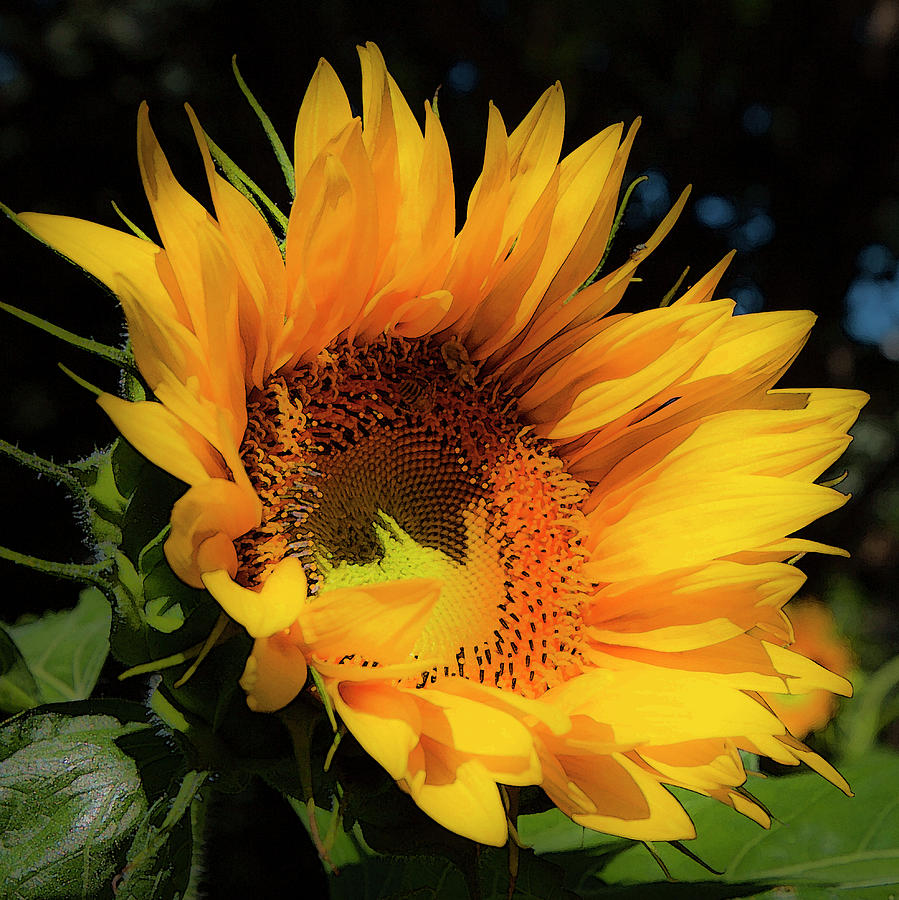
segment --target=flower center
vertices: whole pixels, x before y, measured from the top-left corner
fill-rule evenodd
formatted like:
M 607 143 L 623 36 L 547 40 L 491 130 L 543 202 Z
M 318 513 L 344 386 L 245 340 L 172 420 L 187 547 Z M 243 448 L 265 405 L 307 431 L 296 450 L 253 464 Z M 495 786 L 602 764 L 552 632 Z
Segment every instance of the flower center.
M 249 421 L 241 453 L 250 479 L 263 502 L 263 523 L 237 541 L 241 584 L 257 585 L 270 567 L 289 554 L 301 559 L 309 581 L 311 598 L 337 588 L 426 577 L 439 580 L 443 588 L 415 647 L 415 656 L 442 664 L 422 671 L 418 687 L 448 677 L 465 677 L 535 696 L 579 671 L 580 603 L 589 586 L 580 580 L 580 505 L 587 488 L 566 473 L 547 442 L 531 438 L 514 415 L 514 403 L 494 385 L 482 384 L 459 343 L 382 339 L 360 349 L 348 344 L 329 349 L 311 363 L 270 377 L 248 400 Z

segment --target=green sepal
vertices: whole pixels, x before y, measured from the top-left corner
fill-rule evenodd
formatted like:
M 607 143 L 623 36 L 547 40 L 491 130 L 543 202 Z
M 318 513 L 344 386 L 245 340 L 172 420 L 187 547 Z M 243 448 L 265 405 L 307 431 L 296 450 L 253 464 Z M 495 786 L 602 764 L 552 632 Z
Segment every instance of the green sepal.
M 29 469 L 39 476 L 48 477 L 73 492 L 77 492 L 80 484 L 75 474 L 69 466 L 63 465 L 35 454 L 26 451 L 0 438 L 0 454 L 5 455 L 17 463 Z
M 112 208 L 130 231 L 136 236 L 149 243 L 153 243 L 152 239 L 129 218 L 124 213 L 114 201 L 111 201 Z
M 295 197 L 295 173 L 293 165 L 285 148 L 270 119 L 249 89 L 238 68 L 235 54 L 232 58 L 232 70 L 239 87 L 259 120 L 270 142 L 283 173 L 291 198 Z
M 220 167 L 227 180 L 254 205 L 261 215 L 264 215 L 260 203 L 264 205 L 270 216 L 280 226 L 283 236 L 287 233 L 288 219 L 259 187 L 252 178 L 243 171 L 204 130 L 203 134 L 212 157 Z
M 108 587 L 106 575 L 111 566 L 110 561 L 104 559 L 92 564 L 61 563 L 32 556 L 0 546 L 0 558 L 44 574 L 50 575 L 67 580 L 72 580 L 99 587 L 102 589 Z
M 113 363 L 121 369 L 126 370 L 135 376 L 140 376 L 131 353 L 122 349 L 80 336 L 31 313 L 4 302 L 0 302 L 0 308 L 10 314 L 31 325 L 40 329 L 66 343 Z
M 648 176 L 639 176 L 627 188 L 618 207 L 601 260 L 595 269 L 575 293 L 579 293 L 594 282 L 605 265 L 634 189 L 642 182 L 648 180 Z

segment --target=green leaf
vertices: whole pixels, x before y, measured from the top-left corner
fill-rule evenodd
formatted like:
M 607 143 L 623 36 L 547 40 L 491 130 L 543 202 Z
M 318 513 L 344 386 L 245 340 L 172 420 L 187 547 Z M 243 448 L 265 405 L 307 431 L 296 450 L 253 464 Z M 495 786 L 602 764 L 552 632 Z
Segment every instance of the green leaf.
M 526 851 L 519 852 L 515 861 L 516 874 L 513 880 L 510 871 L 510 849 L 481 847 L 477 855 L 475 882 L 471 884 L 457 865 L 440 856 L 383 857 L 363 858 L 360 863 L 343 867 L 338 874 L 329 877 L 330 897 L 335 900 L 435 900 L 475 897 L 486 900 L 578 900 L 577 896 L 563 885 L 565 873 L 557 866 Z
M 97 588 L 81 590 L 78 603 L 74 609 L 60 612 L 48 612 L 39 618 L 9 626 L 8 631 L 18 648 L 39 689 L 41 699 L 46 702 L 79 700 L 87 698 L 95 685 L 109 650 L 109 638 L 111 615 L 109 604 Z
M 0 726 L 0 881 L 7 896 L 31 900 L 67 900 L 105 896 L 118 867 L 120 851 L 148 806 L 135 761 L 117 746 L 116 739 L 146 726 L 139 724 L 123 725 L 114 717 L 102 715 L 70 716 L 55 712 L 23 713 Z
M 271 144 L 283 172 L 288 189 L 292 199 L 295 193 L 296 183 L 294 168 L 289 155 L 286 150 L 270 119 L 248 87 L 238 68 L 235 55 L 232 59 L 232 69 L 238 85 L 260 122 Z
M 879 751 L 844 767 L 843 772 L 855 791 L 855 798 L 845 797 L 815 773 L 752 781 L 752 793 L 779 816 L 768 831 L 708 798 L 695 798 L 687 802 L 699 836 L 686 846 L 713 867 L 724 870 L 723 882 L 758 883 L 760 891 L 775 886 L 792 889 L 790 896 L 819 900 L 823 898 L 883 898 L 899 890 L 899 754 Z M 610 883 L 642 883 L 659 881 L 659 869 L 644 848 L 637 846 L 616 856 L 600 873 L 603 880 Z M 698 865 L 666 845 L 656 843 L 655 848 L 676 879 L 708 879 Z M 686 792 L 678 792 L 678 797 L 690 797 Z
M 42 701 L 40 690 L 20 651 L 6 630 L 0 625 L 0 710 L 9 713 L 15 713 L 39 705 Z

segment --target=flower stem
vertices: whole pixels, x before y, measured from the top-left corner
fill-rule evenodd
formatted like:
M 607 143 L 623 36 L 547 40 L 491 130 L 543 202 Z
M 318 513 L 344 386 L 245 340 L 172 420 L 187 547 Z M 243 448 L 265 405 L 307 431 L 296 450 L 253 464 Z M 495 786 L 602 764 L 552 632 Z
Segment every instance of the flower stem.
M 108 589 L 109 584 L 102 574 L 110 569 L 113 561 L 107 559 L 91 564 L 61 563 L 42 559 L 25 554 L 0 546 L 0 558 L 28 568 L 61 578 L 88 583 L 102 589 Z
M 71 345 L 114 363 L 120 368 L 136 376 L 140 375 L 130 354 L 123 350 L 91 339 L 85 338 L 58 326 L 28 312 L 5 302 L 0 302 L 0 309 L 46 332 Z

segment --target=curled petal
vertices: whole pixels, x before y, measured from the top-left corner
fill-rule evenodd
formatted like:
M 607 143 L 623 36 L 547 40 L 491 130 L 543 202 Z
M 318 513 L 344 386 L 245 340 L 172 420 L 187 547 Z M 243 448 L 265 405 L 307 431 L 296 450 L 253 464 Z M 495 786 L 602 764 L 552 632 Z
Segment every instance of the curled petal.
M 297 619 L 306 601 L 307 595 L 307 580 L 301 564 L 296 558 L 287 557 L 274 566 L 258 591 L 245 588 L 234 582 L 226 570 L 220 569 L 202 574 L 202 582 L 228 615 L 243 626 L 251 636 L 256 638 L 269 637 L 290 627 Z
M 195 587 L 204 587 L 202 573 L 220 570 L 232 576 L 237 571 L 237 557 L 231 542 L 257 525 L 261 517 L 261 503 L 252 490 L 221 478 L 213 478 L 191 488 L 173 507 L 171 520 L 172 531 L 165 545 L 166 556 L 173 569 L 180 578 Z M 200 560 L 201 547 L 204 551 Z
M 302 653 L 284 632 L 255 639 L 253 651 L 247 661 L 240 685 L 247 694 L 247 704 L 254 712 L 272 712 L 282 708 L 294 699 L 305 683 L 307 675 L 307 665 Z

